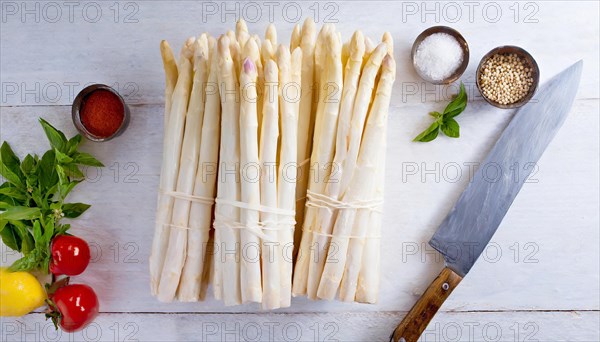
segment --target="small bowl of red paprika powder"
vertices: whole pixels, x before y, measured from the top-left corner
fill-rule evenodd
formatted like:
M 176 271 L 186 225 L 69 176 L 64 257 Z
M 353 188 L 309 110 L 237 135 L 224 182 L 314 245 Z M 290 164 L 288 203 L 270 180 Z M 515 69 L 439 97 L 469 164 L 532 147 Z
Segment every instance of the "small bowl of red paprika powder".
M 90 140 L 98 142 L 106 141 L 120 135 L 128 126 L 130 114 L 129 110 L 122 97 L 112 88 L 106 85 L 100 84 L 94 84 L 83 89 L 76 97 L 72 106 L 72 118 L 75 125 L 80 133 Z

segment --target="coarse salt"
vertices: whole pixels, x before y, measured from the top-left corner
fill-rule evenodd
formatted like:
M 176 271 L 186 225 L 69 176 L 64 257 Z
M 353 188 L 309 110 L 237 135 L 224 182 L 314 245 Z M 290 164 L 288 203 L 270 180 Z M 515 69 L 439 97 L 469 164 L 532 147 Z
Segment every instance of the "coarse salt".
M 456 71 L 463 61 L 463 51 L 458 41 L 452 35 L 445 33 L 435 33 L 425 38 L 419 45 L 415 54 L 415 63 L 421 74 L 426 76 L 435 81 L 439 81 L 443 80 L 451 75 Z

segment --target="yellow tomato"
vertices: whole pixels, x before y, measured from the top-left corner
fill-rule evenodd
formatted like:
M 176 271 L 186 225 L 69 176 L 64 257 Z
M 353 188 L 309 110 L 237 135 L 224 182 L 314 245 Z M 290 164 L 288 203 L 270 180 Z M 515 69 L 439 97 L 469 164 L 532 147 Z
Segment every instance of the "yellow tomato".
M 3 266 L 0 270 L 0 316 L 4 317 L 11 316 L 22 316 L 43 305 L 46 298 L 46 292 L 40 283 L 32 274 L 25 272 L 10 272 Z

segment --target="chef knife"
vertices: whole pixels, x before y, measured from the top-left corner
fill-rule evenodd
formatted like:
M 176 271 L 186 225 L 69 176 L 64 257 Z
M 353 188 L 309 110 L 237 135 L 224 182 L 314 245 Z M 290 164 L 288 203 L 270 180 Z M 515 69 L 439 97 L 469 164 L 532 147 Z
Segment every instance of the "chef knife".
M 563 123 L 571 108 L 578 88 L 582 69 L 582 61 L 579 61 L 548 81 L 531 101 L 518 110 L 474 175 L 471 181 L 429 242 L 431 246 L 443 255 L 445 262 L 445 267 L 427 289 L 391 335 L 392 341 L 416 342 L 435 314 L 462 279 L 469 271 L 485 248 L 497 229 L 513 201 L 544 151 Z

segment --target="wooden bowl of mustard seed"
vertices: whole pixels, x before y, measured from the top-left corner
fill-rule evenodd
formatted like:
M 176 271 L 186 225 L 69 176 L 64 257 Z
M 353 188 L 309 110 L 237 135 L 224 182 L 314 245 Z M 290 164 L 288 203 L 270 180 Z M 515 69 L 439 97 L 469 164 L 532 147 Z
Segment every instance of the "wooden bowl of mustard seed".
M 501 46 L 490 50 L 481 60 L 477 69 L 476 78 L 476 82 L 478 89 L 482 96 L 487 102 L 496 107 L 505 109 L 516 108 L 521 106 L 528 102 L 533 96 L 539 84 L 539 68 L 534 58 L 525 50 L 516 46 Z

